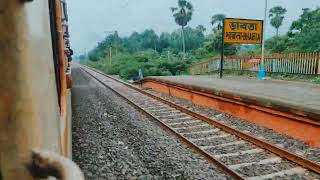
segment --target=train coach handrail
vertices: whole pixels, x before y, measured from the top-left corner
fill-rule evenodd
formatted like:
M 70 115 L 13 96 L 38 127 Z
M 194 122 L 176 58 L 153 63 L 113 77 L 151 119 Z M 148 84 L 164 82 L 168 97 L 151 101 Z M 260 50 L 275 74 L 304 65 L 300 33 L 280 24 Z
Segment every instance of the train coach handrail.
M 32 152 L 32 156 L 31 161 L 27 166 L 28 169 L 34 178 L 43 178 L 54 177 L 60 180 L 84 180 L 84 176 L 77 164 L 76 164 L 71 160 L 60 155 L 51 152 L 37 149 Z

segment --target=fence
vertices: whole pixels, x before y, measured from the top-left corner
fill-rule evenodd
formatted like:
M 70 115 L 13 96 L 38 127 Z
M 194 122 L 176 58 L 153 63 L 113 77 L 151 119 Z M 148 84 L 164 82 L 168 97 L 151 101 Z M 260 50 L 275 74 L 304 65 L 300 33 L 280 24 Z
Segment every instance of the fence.
M 320 53 L 299 53 L 297 54 L 274 54 L 266 56 L 264 63 L 266 72 L 273 73 L 280 73 L 303 74 L 307 74 L 320 75 Z M 261 62 L 261 56 L 226 56 L 225 60 L 223 65 L 225 70 L 231 70 L 258 71 L 259 66 Z M 191 66 L 190 71 L 191 75 L 205 74 L 219 70 L 220 66 L 220 57 L 215 57 L 213 59 L 195 64 Z

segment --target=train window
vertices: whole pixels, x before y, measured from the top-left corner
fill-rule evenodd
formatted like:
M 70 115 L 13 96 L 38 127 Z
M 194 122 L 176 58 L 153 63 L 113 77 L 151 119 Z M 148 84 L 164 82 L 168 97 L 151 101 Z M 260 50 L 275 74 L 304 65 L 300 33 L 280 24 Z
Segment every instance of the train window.
M 55 0 L 49 0 L 50 18 L 50 22 L 51 26 L 50 27 L 51 33 L 52 39 L 51 37 L 52 43 L 53 59 L 54 63 L 56 80 L 57 90 L 57 94 L 60 96 L 61 89 L 60 82 L 59 65 L 58 57 L 57 52 L 58 52 L 57 41 L 57 37 L 55 19 L 56 15 L 55 10 Z M 60 106 L 60 97 L 58 100 Z
M 62 28 L 63 26 L 64 37 L 69 37 L 70 35 L 69 34 L 68 25 L 67 24 L 63 24 Z
M 67 21 L 68 21 L 67 7 L 66 2 L 61 1 L 63 2 L 61 2 L 62 12 L 62 20 Z

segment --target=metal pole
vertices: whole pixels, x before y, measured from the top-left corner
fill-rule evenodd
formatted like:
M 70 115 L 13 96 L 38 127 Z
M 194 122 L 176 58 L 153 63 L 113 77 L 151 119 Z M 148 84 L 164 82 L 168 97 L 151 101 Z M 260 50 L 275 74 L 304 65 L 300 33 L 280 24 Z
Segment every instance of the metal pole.
M 109 49 L 110 63 L 110 67 L 112 64 L 112 47 L 110 47 Z
M 265 47 L 266 31 L 266 27 L 267 23 L 266 25 L 267 18 L 268 2 L 268 0 L 265 0 L 265 7 L 264 16 L 263 31 L 263 38 L 262 47 L 262 51 L 261 64 L 264 65 L 265 51 Z
M 224 32 L 225 20 L 223 20 L 223 24 L 222 37 L 222 42 L 221 40 L 222 44 L 221 49 L 222 47 L 221 51 L 221 55 L 220 66 L 220 79 L 222 79 L 223 75 L 223 69 L 224 55 Z

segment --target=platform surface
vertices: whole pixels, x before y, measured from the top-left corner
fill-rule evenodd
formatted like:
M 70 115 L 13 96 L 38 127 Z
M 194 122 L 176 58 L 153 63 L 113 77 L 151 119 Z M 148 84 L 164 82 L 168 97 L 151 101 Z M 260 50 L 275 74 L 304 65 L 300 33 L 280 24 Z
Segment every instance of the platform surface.
M 300 82 L 295 82 L 276 80 L 268 80 L 260 81 L 252 78 L 236 77 L 224 77 L 222 80 L 214 76 L 167 76 L 163 77 L 153 76 L 145 79 L 151 79 L 159 81 L 167 82 L 176 83 L 197 88 L 209 89 L 209 90 L 226 92 L 234 94 L 241 96 L 251 97 L 257 99 L 263 100 L 271 103 L 275 103 L 296 108 L 300 110 L 305 110 L 316 114 L 320 114 L 320 85 L 313 84 Z

